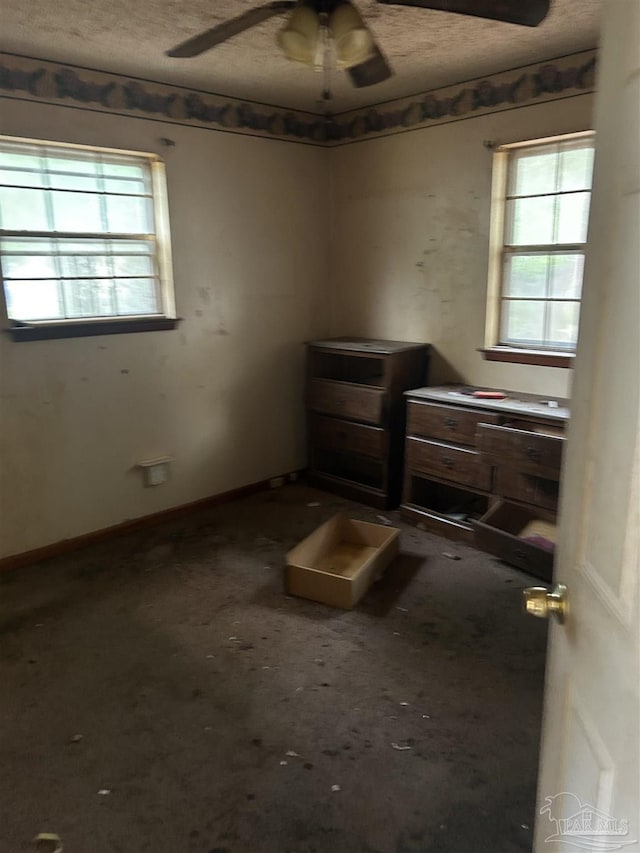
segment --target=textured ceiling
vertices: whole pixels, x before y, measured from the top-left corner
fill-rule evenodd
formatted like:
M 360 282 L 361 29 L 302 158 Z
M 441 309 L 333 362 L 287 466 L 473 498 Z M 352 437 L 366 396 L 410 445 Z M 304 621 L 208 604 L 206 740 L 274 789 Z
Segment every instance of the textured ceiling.
M 266 0 L 61 0 L 2 0 L 0 50 L 138 76 L 281 106 L 321 112 L 322 75 L 305 66 L 285 60 L 276 44 L 275 36 L 285 17 L 274 18 L 193 59 L 168 59 L 164 52 L 180 41 L 260 4 Z M 354 89 L 343 72 L 333 71 L 330 78 L 333 113 L 375 103 L 597 46 L 601 0 L 552 0 L 552 11 L 538 28 L 528 28 L 441 12 L 381 5 L 374 0 L 355 0 L 395 72 L 391 79 L 371 88 Z

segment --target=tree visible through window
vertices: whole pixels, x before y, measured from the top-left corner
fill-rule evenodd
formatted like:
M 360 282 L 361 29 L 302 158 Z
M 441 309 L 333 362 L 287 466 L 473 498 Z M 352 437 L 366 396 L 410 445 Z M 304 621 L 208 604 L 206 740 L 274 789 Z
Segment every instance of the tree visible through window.
M 40 323 L 107 318 L 156 317 L 172 316 L 166 209 L 163 205 L 163 169 L 158 157 L 110 150 L 0 138 L 0 258 L 7 314 L 16 323 Z
M 593 138 L 591 134 L 557 138 L 540 143 L 503 147 L 495 157 L 507 159 L 502 174 L 506 184 L 503 195 L 499 312 L 496 344 L 509 347 L 574 352 L 577 340 L 590 200 L 594 149 Z

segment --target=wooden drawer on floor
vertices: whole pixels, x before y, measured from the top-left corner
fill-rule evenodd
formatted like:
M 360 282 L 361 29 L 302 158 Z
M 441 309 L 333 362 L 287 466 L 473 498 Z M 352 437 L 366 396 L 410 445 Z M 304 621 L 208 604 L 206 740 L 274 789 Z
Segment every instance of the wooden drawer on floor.
M 312 445 L 319 448 L 344 451 L 350 453 L 357 453 L 378 459 L 386 456 L 388 435 L 382 428 L 353 423 L 338 419 L 316 415 L 312 415 L 310 421 L 310 437 Z
M 473 446 L 476 441 L 476 434 L 479 423 L 498 424 L 503 420 L 499 414 L 466 409 L 459 407 L 409 401 L 408 408 L 407 434 L 430 438 L 443 439 L 450 442 Z
M 511 467 L 551 479 L 559 479 L 565 438 L 555 435 L 549 435 L 514 427 L 479 424 L 477 446 L 479 451 L 490 461 L 503 461 L 508 460 Z
M 286 587 L 288 593 L 349 610 L 357 604 L 372 583 L 380 577 L 386 568 L 398 554 L 400 529 L 349 519 L 339 514 L 323 524 L 289 552 L 286 558 Z
M 367 423 L 376 424 L 382 423 L 383 415 L 384 390 L 377 389 L 345 382 L 337 382 L 320 379 L 312 379 L 309 383 L 307 398 L 307 405 L 312 410 L 318 412 Z
M 423 439 L 410 437 L 406 443 L 407 468 L 415 470 L 424 474 L 462 484 L 469 488 L 490 491 L 492 483 L 492 468 L 481 460 L 480 455 L 475 451 Z
M 547 550 L 522 537 L 532 523 L 554 527 L 537 515 L 535 509 L 528 509 L 505 501 L 495 505 L 479 521 L 472 521 L 475 537 L 475 544 L 479 549 L 494 554 L 506 562 L 545 580 L 551 580 L 553 567 L 554 555 L 553 550 Z

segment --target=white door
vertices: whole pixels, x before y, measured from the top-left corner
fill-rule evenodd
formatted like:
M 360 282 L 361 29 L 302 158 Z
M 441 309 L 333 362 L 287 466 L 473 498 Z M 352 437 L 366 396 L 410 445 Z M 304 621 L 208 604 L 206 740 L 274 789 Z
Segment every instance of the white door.
M 563 625 L 554 622 L 550 631 L 534 853 L 573 853 L 580 850 L 640 850 L 640 744 L 640 644 L 638 591 L 640 527 L 640 259 L 640 0 L 604 0 L 598 92 L 596 100 L 596 159 L 584 293 L 568 441 L 561 496 L 561 518 L 555 580 L 568 586 L 569 616 Z

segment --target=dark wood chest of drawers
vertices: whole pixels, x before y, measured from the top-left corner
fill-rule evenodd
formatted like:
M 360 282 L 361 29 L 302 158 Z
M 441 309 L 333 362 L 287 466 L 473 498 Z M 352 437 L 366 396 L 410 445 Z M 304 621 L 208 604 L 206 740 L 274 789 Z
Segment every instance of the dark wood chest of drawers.
M 540 547 L 541 531 L 552 536 L 555 528 L 565 427 L 569 410 L 550 408 L 536 395 L 511 395 L 504 402 L 480 401 L 445 388 L 425 388 L 407 392 L 407 427 L 404 486 L 402 510 L 406 517 L 437 533 L 474 544 L 533 574 L 550 579 L 553 562 L 553 548 Z
M 308 413 L 309 455 L 309 481 L 314 485 L 380 508 L 392 508 L 399 504 L 402 480 L 405 425 L 405 390 L 423 385 L 427 380 L 429 344 L 355 338 L 339 338 L 308 343 L 306 401 Z

